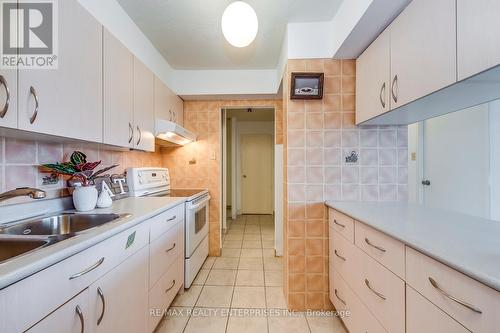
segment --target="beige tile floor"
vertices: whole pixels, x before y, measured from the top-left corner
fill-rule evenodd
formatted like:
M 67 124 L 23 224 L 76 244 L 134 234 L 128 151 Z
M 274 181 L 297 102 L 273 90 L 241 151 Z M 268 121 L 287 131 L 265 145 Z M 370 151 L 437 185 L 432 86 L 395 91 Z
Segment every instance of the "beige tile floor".
M 192 285 L 184 294 L 176 297 L 168 314 L 156 330 L 157 333 L 305 333 L 346 333 L 345 329 L 339 319 L 332 316 L 310 316 L 306 313 L 291 313 L 286 311 L 286 304 L 283 292 L 283 259 L 274 256 L 274 225 L 272 216 L 264 215 L 243 215 L 228 224 L 228 228 L 223 237 L 222 257 L 208 257 Z

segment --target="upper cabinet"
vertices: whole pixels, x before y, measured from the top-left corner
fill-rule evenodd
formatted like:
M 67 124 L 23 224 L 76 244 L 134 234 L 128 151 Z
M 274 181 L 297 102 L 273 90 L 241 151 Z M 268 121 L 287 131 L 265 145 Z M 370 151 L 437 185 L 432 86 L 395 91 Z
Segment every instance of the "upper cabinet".
M 0 69 L 0 126 L 3 127 L 13 128 L 17 128 L 17 71 L 14 69 Z
M 134 106 L 133 111 L 134 117 L 134 147 L 140 150 L 151 151 L 155 151 L 154 122 L 154 74 L 141 62 L 136 58 L 134 58 Z
M 155 77 L 154 90 L 155 88 L 155 98 L 154 102 L 155 118 L 167 120 L 175 122 L 179 124 L 179 125 L 183 125 L 183 100 L 172 92 L 159 78 Z
M 498 33 L 500 30 L 500 21 L 498 17 L 500 10 L 500 2 L 496 0 L 457 0 L 457 28 L 458 80 L 461 80 L 500 64 L 500 44 L 498 41 Z
M 408 6 L 395 20 L 390 26 L 391 98 L 391 109 L 396 108 L 456 82 L 456 15 L 455 0 L 414 0 Z
M 104 96 L 104 136 L 103 143 L 123 147 L 134 148 L 134 128 L 133 119 L 134 103 L 133 99 L 134 95 L 134 56 L 121 42 L 108 31 L 104 29 Z
M 390 98 L 389 94 L 390 86 L 390 36 L 388 31 L 384 31 L 361 56 L 357 59 L 356 68 L 357 73 L 356 88 L 356 111 L 356 122 L 359 123 L 367 120 L 375 116 L 386 112 L 390 110 Z
M 23 130 L 102 143 L 102 25 L 75 0 L 58 2 L 58 18 L 59 22 L 58 37 L 59 48 L 58 63 L 58 68 L 53 70 L 35 69 L 19 69 L 18 74 L 18 90 L 16 91 L 15 73 L 7 73 L 7 81 L 10 89 L 11 103 L 6 118 L 0 121 L 0 126 L 14 127 L 15 97 L 17 92 L 19 97 L 18 106 L 18 127 Z

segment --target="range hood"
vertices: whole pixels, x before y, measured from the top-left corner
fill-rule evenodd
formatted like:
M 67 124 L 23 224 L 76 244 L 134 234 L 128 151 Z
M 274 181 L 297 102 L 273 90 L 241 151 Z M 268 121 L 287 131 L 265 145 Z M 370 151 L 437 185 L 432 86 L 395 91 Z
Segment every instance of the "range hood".
M 155 125 L 156 130 L 155 135 L 157 139 L 157 143 L 160 145 L 172 145 L 172 143 L 176 145 L 185 145 L 192 142 L 196 141 L 197 136 L 193 133 L 189 131 L 181 126 L 171 121 L 160 119 L 156 119 Z

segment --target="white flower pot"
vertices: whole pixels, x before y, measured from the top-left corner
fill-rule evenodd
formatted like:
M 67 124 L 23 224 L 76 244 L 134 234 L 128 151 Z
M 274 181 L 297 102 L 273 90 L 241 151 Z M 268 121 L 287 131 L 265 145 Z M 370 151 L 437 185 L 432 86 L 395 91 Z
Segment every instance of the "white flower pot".
M 93 210 L 96 206 L 97 201 L 98 197 L 98 192 L 95 186 L 79 186 L 74 189 L 73 196 L 73 201 L 76 211 L 88 211 Z

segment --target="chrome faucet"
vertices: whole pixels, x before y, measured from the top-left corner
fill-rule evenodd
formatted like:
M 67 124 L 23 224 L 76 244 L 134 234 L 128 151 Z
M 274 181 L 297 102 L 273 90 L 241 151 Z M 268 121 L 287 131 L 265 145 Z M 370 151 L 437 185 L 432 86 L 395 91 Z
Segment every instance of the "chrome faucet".
M 42 190 L 34 188 L 22 187 L 23 188 L 18 188 L 14 190 L 9 191 L 2 193 L 0 193 L 0 202 L 13 198 L 21 196 L 28 196 L 33 199 L 40 199 L 45 198 L 46 194 L 46 192 Z

